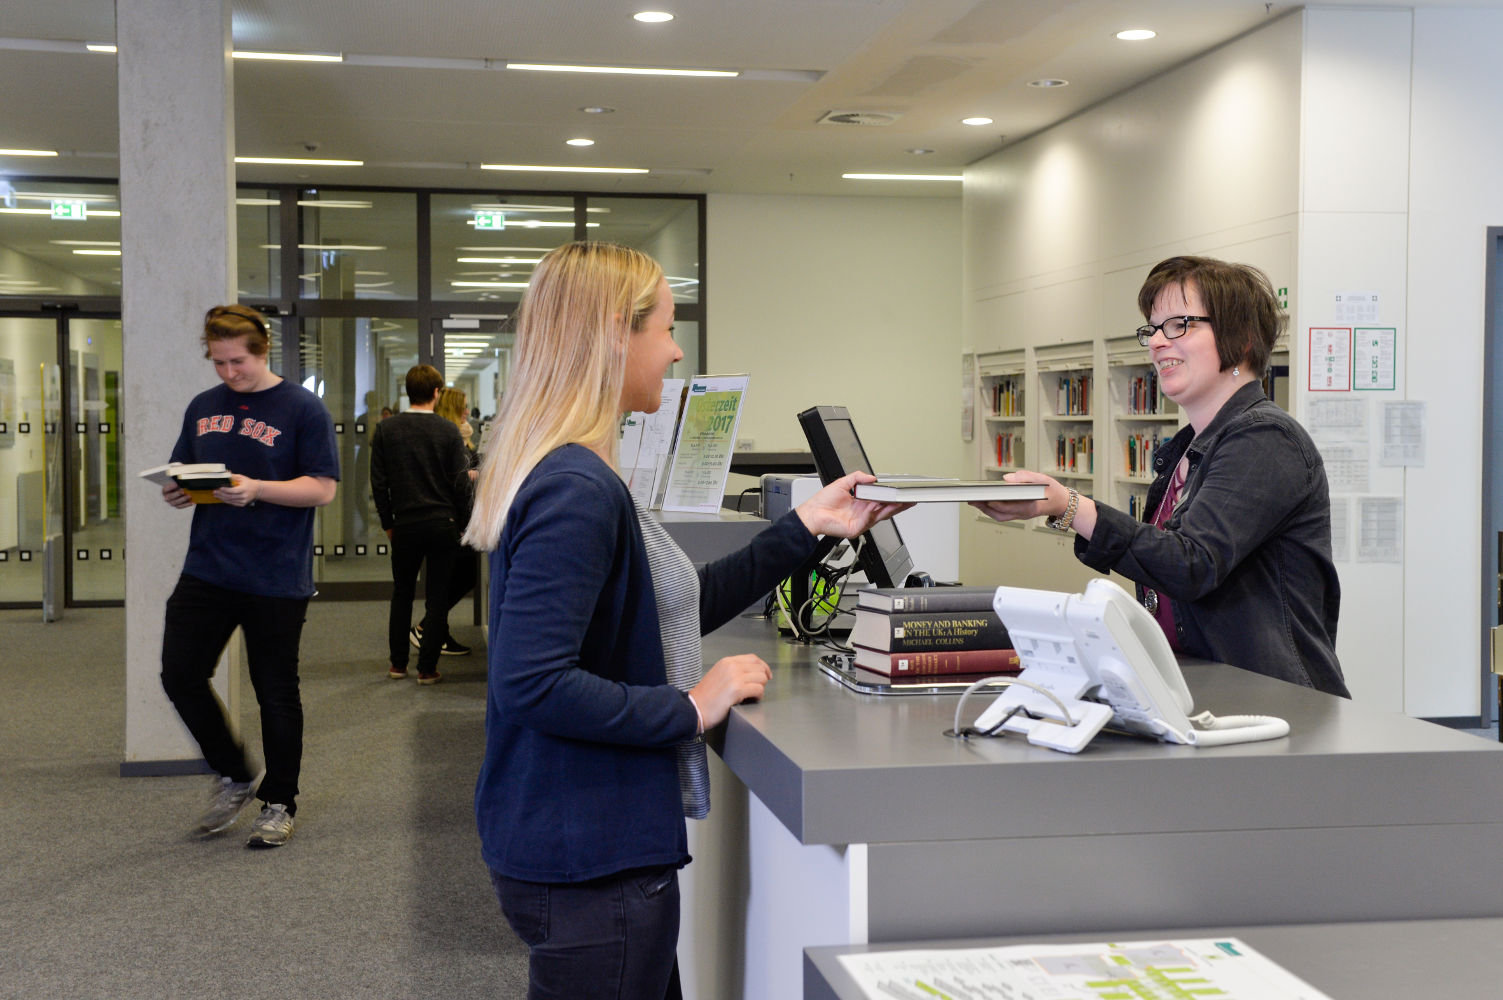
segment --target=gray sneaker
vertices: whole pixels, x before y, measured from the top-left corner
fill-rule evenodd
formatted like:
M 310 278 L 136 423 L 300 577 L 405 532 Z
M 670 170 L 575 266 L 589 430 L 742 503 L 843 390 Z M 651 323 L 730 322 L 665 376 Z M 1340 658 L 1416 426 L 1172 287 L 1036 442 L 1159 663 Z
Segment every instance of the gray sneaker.
M 254 848 L 268 848 L 282 846 L 287 842 L 293 831 L 294 819 L 284 804 L 270 803 L 265 805 L 253 823 L 247 846 Z
M 227 777 L 218 777 L 215 782 L 210 806 L 199 821 L 198 832 L 209 834 L 221 832 L 235 823 L 244 807 L 253 799 L 257 784 L 256 779 L 249 782 L 236 782 Z

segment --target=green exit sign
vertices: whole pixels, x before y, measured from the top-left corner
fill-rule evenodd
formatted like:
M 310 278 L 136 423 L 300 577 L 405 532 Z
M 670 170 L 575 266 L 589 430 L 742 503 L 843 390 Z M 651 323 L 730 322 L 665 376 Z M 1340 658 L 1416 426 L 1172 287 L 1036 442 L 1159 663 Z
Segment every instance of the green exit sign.
M 474 215 L 474 229 L 479 230 L 503 230 L 505 226 L 505 218 L 503 213 L 498 211 L 476 211 Z
M 81 200 L 52 200 L 51 205 L 51 217 L 55 220 L 85 220 L 87 216 L 86 202 Z

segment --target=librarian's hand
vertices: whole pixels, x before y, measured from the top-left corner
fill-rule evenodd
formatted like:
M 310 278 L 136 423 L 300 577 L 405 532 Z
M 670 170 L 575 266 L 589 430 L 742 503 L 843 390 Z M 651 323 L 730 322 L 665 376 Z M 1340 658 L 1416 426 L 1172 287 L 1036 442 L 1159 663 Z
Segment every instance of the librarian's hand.
M 1005 474 L 1003 480 L 1010 483 L 1041 484 L 1046 487 L 1046 498 L 1036 501 L 971 501 L 970 505 L 996 521 L 1001 522 L 1044 516 L 1062 515 L 1068 505 L 1069 494 L 1067 488 L 1048 475 L 1027 470 L 1019 470 Z
M 908 508 L 911 504 L 882 503 L 857 499 L 850 494 L 856 484 L 874 482 L 876 477 L 863 472 L 854 472 L 831 483 L 794 509 L 807 529 L 814 535 L 828 535 L 841 538 L 854 538 L 870 528 L 872 524 L 887 519 Z
M 192 507 L 192 498 L 175 483 L 168 483 L 162 487 L 162 497 L 170 505 L 176 508 Z
M 732 706 L 748 699 L 761 697 L 771 677 L 770 669 L 764 660 L 753 654 L 741 654 L 720 659 L 689 693 L 700 710 L 706 730 L 713 728 L 725 720 Z
M 263 485 L 261 481 L 238 475 L 234 475 L 232 479 L 232 485 L 227 487 L 220 487 L 214 491 L 214 496 L 222 502 L 233 506 L 246 507 L 253 503 L 260 497 Z

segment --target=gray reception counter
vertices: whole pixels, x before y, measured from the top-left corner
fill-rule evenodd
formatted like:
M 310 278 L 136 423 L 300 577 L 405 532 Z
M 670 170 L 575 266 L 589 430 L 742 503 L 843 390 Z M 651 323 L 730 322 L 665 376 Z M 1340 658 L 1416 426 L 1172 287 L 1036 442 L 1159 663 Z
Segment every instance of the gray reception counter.
M 734 653 L 755 652 L 773 665 L 773 681 L 761 703 L 739 706 L 716 736 L 711 817 L 689 825 L 694 862 L 683 875 L 684 919 L 680 950 L 686 995 L 697 999 L 801 997 L 804 947 L 1020 935 L 1503 915 L 1503 749 L 1491 742 L 1216 664 L 1188 663 L 1184 671 L 1198 708 L 1218 714 L 1274 714 L 1290 721 L 1287 739 L 1202 750 L 1103 734 L 1076 757 L 1030 746 L 1019 737 L 965 742 L 946 737 L 958 701 L 955 695 L 881 697 L 854 693 L 817 669 L 818 649 L 786 642 L 765 620 L 743 617 L 705 638 L 705 664 Z M 974 719 L 986 697 L 965 710 Z

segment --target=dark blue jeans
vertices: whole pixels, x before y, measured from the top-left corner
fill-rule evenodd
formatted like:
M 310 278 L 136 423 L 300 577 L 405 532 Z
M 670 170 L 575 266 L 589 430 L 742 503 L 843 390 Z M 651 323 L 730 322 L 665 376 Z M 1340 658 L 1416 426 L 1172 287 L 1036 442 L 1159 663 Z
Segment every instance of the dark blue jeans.
M 490 872 L 502 910 L 513 930 L 530 949 L 528 1000 L 677 1000 L 681 995 L 676 957 L 680 907 L 677 868 L 671 866 L 634 870 L 582 883 L 545 884 L 522 881 Z
M 223 706 L 210 685 L 217 662 L 236 626 L 242 627 L 246 645 L 249 675 L 259 703 L 266 773 L 258 791 L 261 801 L 285 804 L 295 813 L 302 749 L 303 719 L 298 672 L 300 636 L 306 615 L 307 599 L 265 597 L 218 587 L 184 574 L 166 604 L 161 679 L 165 691 L 210 766 L 218 774 L 240 782 L 253 779 L 242 746 L 232 737 Z
M 425 607 L 422 644 L 418 652 L 417 668 L 420 674 L 435 674 L 442 645 L 448 637 L 449 594 L 456 560 L 461 554 L 457 526 L 451 518 L 394 528 L 391 538 L 393 589 L 389 613 L 389 654 L 392 667 L 405 670 L 408 660 L 410 619 L 419 570 L 426 562 Z

